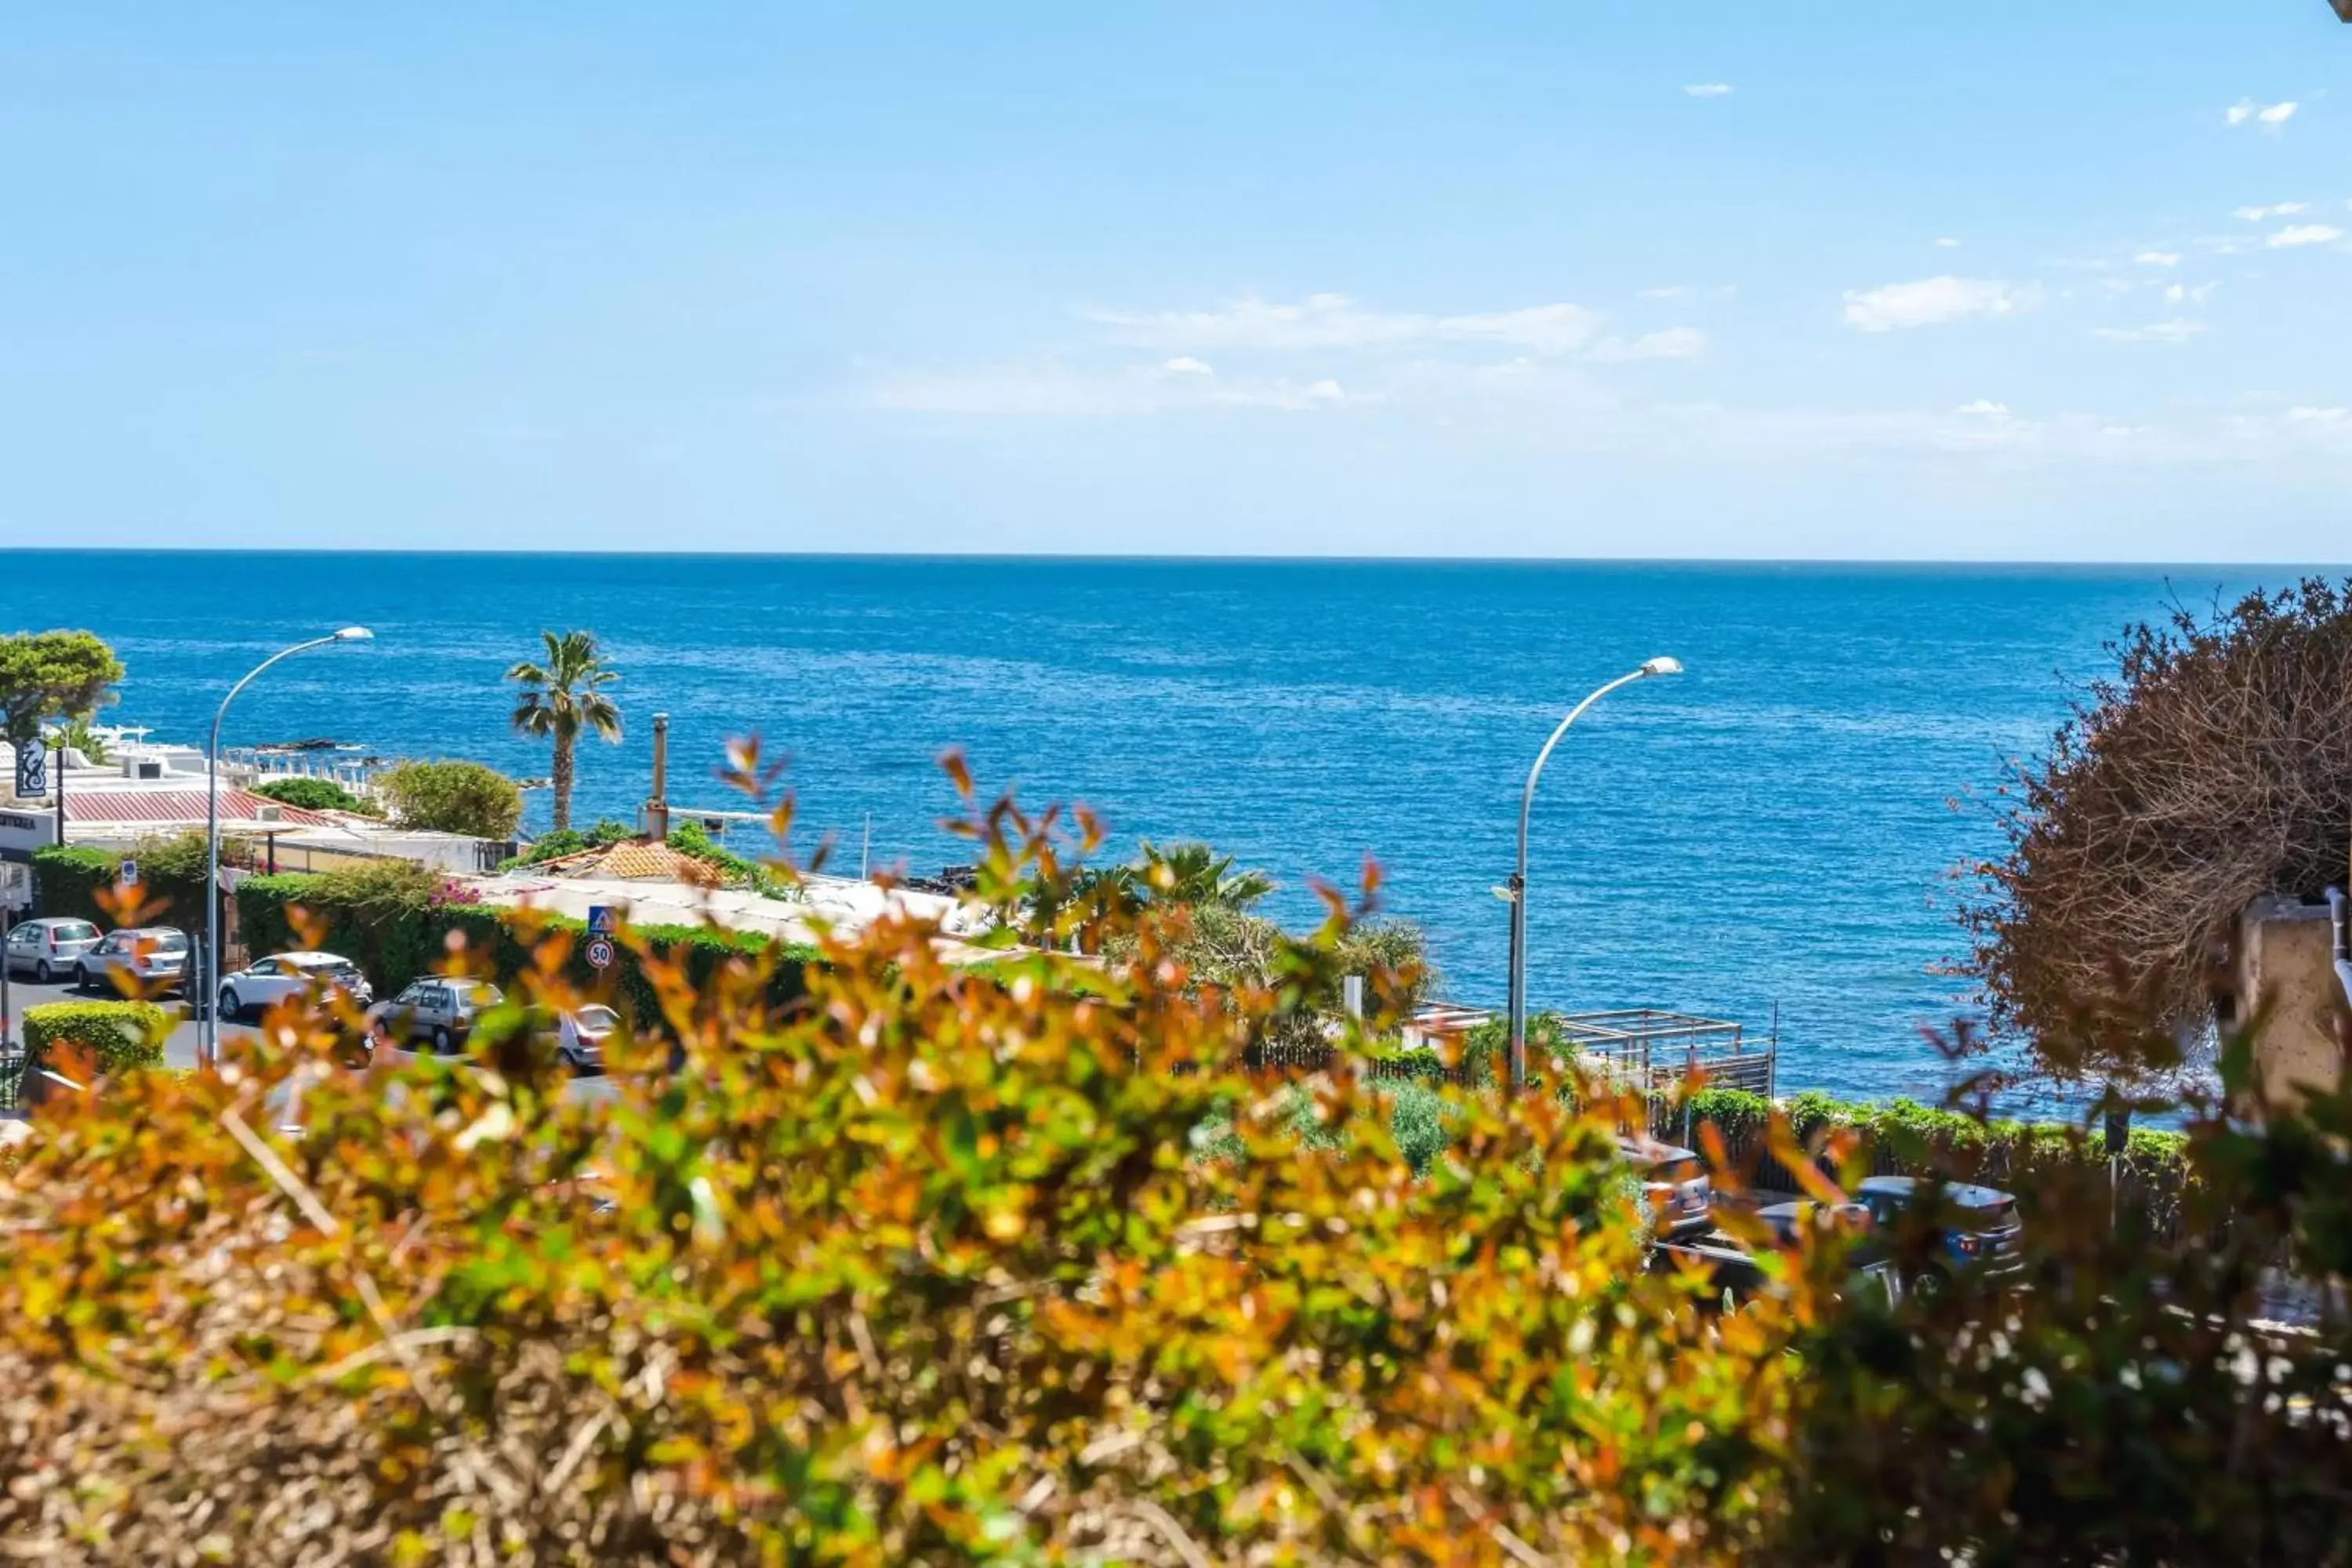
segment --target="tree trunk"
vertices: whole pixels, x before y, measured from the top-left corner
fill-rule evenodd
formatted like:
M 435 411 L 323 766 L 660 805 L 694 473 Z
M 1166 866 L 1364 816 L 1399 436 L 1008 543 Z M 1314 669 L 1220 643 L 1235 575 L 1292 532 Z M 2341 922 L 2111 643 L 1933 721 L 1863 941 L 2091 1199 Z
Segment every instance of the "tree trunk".
M 574 773 L 574 737 L 560 733 L 554 738 L 551 784 L 552 805 L 552 828 L 561 832 L 570 827 L 570 808 Z

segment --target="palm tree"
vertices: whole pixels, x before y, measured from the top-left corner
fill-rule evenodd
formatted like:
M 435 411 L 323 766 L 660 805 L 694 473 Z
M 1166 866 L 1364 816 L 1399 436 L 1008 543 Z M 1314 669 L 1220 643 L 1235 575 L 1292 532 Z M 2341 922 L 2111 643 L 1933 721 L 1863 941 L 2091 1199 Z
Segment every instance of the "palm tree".
M 1275 884 L 1260 870 L 1235 871 L 1234 858 L 1217 856 L 1208 845 L 1195 843 L 1181 844 L 1163 851 L 1146 840 L 1141 845 L 1142 858 L 1132 874 L 1164 903 L 1245 909 L 1273 891 Z
M 594 634 L 583 629 L 564 632 L 542 631 L 546 663 L 519 662 L 507 672 L 507 679 L 521 685 L 511 717 L 515 729 L 525 735 L 552 739 L 552 826 L 557 832 L 569 828 L 576 739 L 584 726 L 613 744 L 622 737 L 622 715 L 611 696 L 603 689 L 618 682 L 621 675 L 603 663 Z
M 50 737 L 52 742 L 78 752 L 92 766 L 103 766 L 110 759 L 105 742 L 97 734 L 91 721 L 86 716 L 65 721 L 54 728 Z

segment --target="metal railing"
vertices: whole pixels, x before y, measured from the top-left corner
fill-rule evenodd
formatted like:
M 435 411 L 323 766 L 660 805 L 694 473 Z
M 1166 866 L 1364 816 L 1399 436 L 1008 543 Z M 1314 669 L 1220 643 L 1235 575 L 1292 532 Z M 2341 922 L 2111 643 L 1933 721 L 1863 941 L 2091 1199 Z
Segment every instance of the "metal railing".
M 1703 1076 L 1709 1087 L 1741 1089 L 1771 1099 L 1776 1088 L 1777 1042 L 1754 1047 L 1747 1041 L 1744 1027 L 1736 1022 L 1644 1007 L 1568 1015 L 1554 1019 L 1558 1047 L 1573 1053 L 1583 1069 L 1647 1094 L 1673 1089 L 1695 1076 Z

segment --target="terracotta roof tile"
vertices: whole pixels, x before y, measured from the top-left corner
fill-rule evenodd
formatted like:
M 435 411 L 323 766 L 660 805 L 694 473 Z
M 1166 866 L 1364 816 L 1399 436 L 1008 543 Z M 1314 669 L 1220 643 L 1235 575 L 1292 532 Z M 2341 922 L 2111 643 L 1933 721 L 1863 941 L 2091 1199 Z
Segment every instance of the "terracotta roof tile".
M 541 874 L 586 879 L 607 878 L 619 879 L 679 881 L 699 886 L 718 886 L 723 878 L 715 867 L 662 844 L 633 840 L 591 849 L 541 864 L 532 868 Z

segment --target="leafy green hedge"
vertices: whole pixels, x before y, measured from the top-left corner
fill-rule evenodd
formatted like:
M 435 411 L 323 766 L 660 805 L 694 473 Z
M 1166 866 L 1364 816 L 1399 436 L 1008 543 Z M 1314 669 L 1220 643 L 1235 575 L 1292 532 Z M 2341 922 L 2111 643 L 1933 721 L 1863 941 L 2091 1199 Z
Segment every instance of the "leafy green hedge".
M 515 911 L 509 909 L 419 899 L 404 874 L 375 874 L 371 871 L 249 877 L 236 890 L 239 925 L 247 952 L 257 956 L 300 946 L 291 910 L 302 907 L 322 924 L 326 947 L 357 963 L 381 996 L 446 963 L 454 934 L 503 982 L 523 971 L 531 955 L 513 928 Z M 686 953 L 688 975 L 698 984 L 707 982 L 729 958 L 759 956 L 772 945 L 758 934 L 667 924 L 632 928 L 661 957 Z M 615 995 L 639 1017 L 653 1016 L 657 997 L 625 947 L 610 973 Z M 803 971 L 816 957 L 814 948 L 794 945 L 781 952 L 768 989 L 772 1001 L 789 1002 L 803 994 Z M 585 991 L 598 984 L 598 974 L 584 962 L 584 923 L 559 917 L 544 917 L 539 929 L 569 933 L 574 940 L 567 976 Z
M 1786 1099 L 1782 1107 L 1801 1144 L 1829 1129 L 1850 1129 L 1862 1135 L 1875 1172 L 1891 1175 L 1973 1171 L 1995 1185 L 2059 1163 L 2089 1162 L 2104 1167 L 2107 1160 L 2103 1135 L 2061 1123 L 1980 1122 L 1966 1115 L 1902 1098 L 1884 1104 L 1842 1102 L 1817 1089 Z M 1760 1095 L 1731 1089 L 1705 1089 L 1684 1103 L 1661 1100 L 1653 1105 L 1653 1129 L 1679 1142 L 1686 1126 L 1695 1142 L 1701 1124 L 1715 1123 L 1735 1162 L 1759 1161 L 1759 1184 L 1786 1189 L 1795 1184 L 1764 1152 L 1771 1103 Z M 2179 1133 L 2136 1127 L 2131 1132 L 2124 1158 L 2127 1175 L 2150 1194 L 2176 1194 L 2187 1175 L 2187 1140 Z M 1506 1025 L 1496 1018 L 1467 1033 L 1453 1072 L 1462 1081 L 1483 1083 L 1499 1079 L 1507 1041 Z M 1527 1020 L 1530 1062 L 1545 1062 L 1557 1053 L 1560 1022 L 1555 1015 L 1537 1014 Z M 1375 1070 L 1393 1070 L 1384 1059 Z
M 1842 1102 L 1817 1089 L 1790 1096 L 1781 1106 L 1801 1145 L 1829 1131 L 1846 1128 L 1861 1135 L 1873 1172 L 1884 1174 L 1969 1174 L 1991 1185 L 2031 1181 L 2036 1172 L 2087 1163 L 2104 1169 L 2108 1159 L 2103 1134 L 2067 1124 L 1997 1120 L 1985 1123 L 1958 1112 L 1901 1099 L 1885 1103 Z M 1401 1087 L 1393 1129 L 1418 1169 L 1450 1142 L 1447 1119 L 1436 1113 L 1429 1087 L 1444 1081 L 1488 1090 L 1500 1081 L 1506 1038 L 1502 1023 L 1492 1020 L 1465 1035 L 1458 1056 L 1450 1064 L 1427 1052 L 1370 1057 L 1366 1066 L 1375 1077 L 1412 1085 L 1410 1110 Z M 1768 1152 L 1767 1139 L 1772 1103 L 1760 1094 L 1720 1088 L 1703 1089 L 1687 1100 L 1661 1097 L 1652 1102 L 1652 1130 L 1657 1136 L 1698 1143 L 1700 1128 L 1713 1122 L 1734 1165 L 1750 1168 L 1757 1186 L 1790 1191 L 1798 1184 Z M 2161 1219 L 2175 1213 L 2189 1173 L 2188 1140 L 2181 1132 L 2135 1127 L 2129 1134 L 2121 1169 L 2128 1191 L 2147 1200 Z M 1528 1019 L 1529 1054 L 1533 1061 L 1546 1060 L 1557 1037 L 1557 1021 L 1540 1014 Z
M 142 903 L 150 910 L 149 923 L 177 925 L 192 931 L 202 928 L 206 842 L 201 833 L 146 840 L 129 852 L 69 845 L 40 848 L 33 855 L 43 915 L 87 920 L 106 931 L 122 923 L 100 903 L 100 894 L 113 890 L 124 858 L 139 862 Z M 230 846 L 224 844 L 224 863 L 235 863 Z
M 1789 1097 L 1782 1107 L 1800 1142 L 1827 1130 L 1853 1129 L 1899 1163 L 1923 1163 L 1929 1155 L 1981 1156 L 1989 1171 L 2020 1170 L 2055 1158 L 2073 1158 L 2078 1129 L 2068 1125 L 2001 1120 L 1982 1123 L 1969 1116 L 1902 1098 L 1878 1105 L 1840 1102 L 1817 1089 Z M 1769 1121 L 1770 1103 L 1759 1095 L 1736 1089 L 1705 1089 L 1690 1100 L 1693 1124 L 1713 1121 L 1729 1144 L 1760 1143 Z M 2130 1132 L 2125 1158 L 2146 1167 L 2179 1163 L 2187 1152 L 2184 1134 L 2137 1127 Z M 2107 1157 L 2103 1135 L 2094 1129 L 2082 1145 L 2084 1156 L 2103 1163 Z
M 305 810 L 336 810 L 371 816 L 382 815 L 374 805 L 330 779 L 309 776 L 294 776 L 266 781 L 254 786 L 250 793 Z
M 1872 1173 L 1971 1179 L 2011 1191 L 2035 1185 L 2036 1177 L 2089 1166 L 2104 1173 L 2109 1163 L 2104 1134 L 2064 1123 L 2036 1123 L 2002 1120 L 1982 1122 L 1964 1114 L 1901 1099 L 1882 1104 L 1847 1103 L 1813 1089 L 1790 1097 L 1781 1106 L 1798 1142 L 1809 1145 L 1818 1134 L 1844 1128 L 1859 1133 Z M 1654 1109 L 1654 1130 L 1678 1139 L 1686 1125 L 1696 1142 L 1700 1127 L 1714 1124 L 1734 1165 L 1750 1168 L 1756 1186 L 1790 1191 L 1798 1184 L 1766 1149 L 1771 1103 L 1759 1095 L 1735 1089 L 1707 1089 L 1692 1097 L 1686 1108 L 1660 1101 Z M 2179 1132 L 2137 1127 L 2130 1131 L 2118 1172 L 2126 1201 L 2141 1206 L 2159 1232 L 2176 1230 L 2190 1173 L 2188 1139 Z
M 56 1047 L 68 1046 L 89 1053 L 100 1073 L 162 1067 L 173 1021 L 164 1009 L 152 1003 L 127 1001 L 50 1003 L 27 1008 L 22 1017 L 28 1071 L 39 1068 Z
M 589 829 L 562 828 L 551 831 L 530 841 L 521 853 L 501 863 L 501 869 L 535 864 L 573 854 L 592 847 L 606 847 L 636 837 L 635 829 L 612 818 L 602 818 Z

